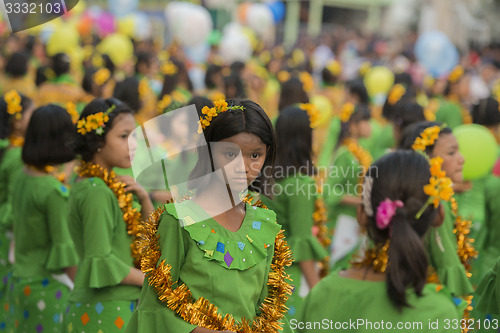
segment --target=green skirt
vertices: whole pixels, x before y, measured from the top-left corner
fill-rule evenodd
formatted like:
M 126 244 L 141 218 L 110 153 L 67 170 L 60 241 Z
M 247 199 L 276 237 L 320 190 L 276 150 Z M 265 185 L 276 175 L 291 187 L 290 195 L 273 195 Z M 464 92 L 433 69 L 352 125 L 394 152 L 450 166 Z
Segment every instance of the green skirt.
M 17 332 L 21 333 L 28 332 L 35 332 L 39 333 L 44 332 L 61 332 L 62 326 L 63 313 L 66 306 L 69 294 L 69 287 L 50 276 L 49 277 L 31 278 L 12 278 L 12 292 L 10 296 L 11 304 L 9 304 L 9 309 L 12 314 L 9 318 L 6 324 L 7 327 L 6 332 Z
M 86 332 L 99 333 L 125 332 L 128 323 L 133 313 L 137 306 L 137 301 L 111 301 L 107 302 L 87 303 L 88 304 L 69 302 L 64 318 L 64 328 L 63 332 L 72 333 Z

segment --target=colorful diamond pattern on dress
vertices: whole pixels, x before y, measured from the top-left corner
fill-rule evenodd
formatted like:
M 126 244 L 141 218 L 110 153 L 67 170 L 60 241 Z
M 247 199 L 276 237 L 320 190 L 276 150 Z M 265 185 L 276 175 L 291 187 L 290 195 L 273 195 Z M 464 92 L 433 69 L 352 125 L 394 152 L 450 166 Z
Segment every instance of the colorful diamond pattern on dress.
M 42 282 L 42 286 L 45 287 L 49 284 L 49 279 L 45 278 Z
M 27 310 L 25 310 L 23 314 L 23 315 L 26 320 L 29 316 L 29 311 Z
M 104 309 L 104 307 L 101 302 L 98 302 L 95 307 L 95 311 L 96 310 L 98 314 L 101 314 Z
M 252 226 L 253 229 L 259 230 L 261 229 L 261 225 L 262 223 L 258 221 L 253 221 Z
M 135 309 L 135 303 L 133 300 L 130 305 L 130 309 L 132 313 Z
M 241 242 L 238 242 L 238 248 L 243 251 L 245 247 L 245 244 Z
M 230 254 L 231 253 L 227 252 L 224 257 L 224 261 L 229 268 L 234 259 Z
M 123 319 L 119 316 L 118 316 L 115 321 L 116 322 L 114 322 L 116 326 L 120 329 L 123 327 L 124 323 Z
M 225 245 L 223 243 L 219 242 L 217 244 L 216 250 L 219 252 L 224 253 L 225 251 Z
M 40 323 L 38 326 L 37 324 L 36 331 L 39 333 L 43 332 L 43 327 Z
M 87 313 L 85 313 L 80 317 L 82 318 L 80 318 L 83 325 L 86 325 L 90 320 L 90 319 Z
M 59 314 L 55 314 L 53 317 L 54 324 L 55 323 L 59 323 L 60 321 L 60 316 Z
M 31 294 L 31 290 L 30 286 L 26 286 L 23 291 L 25 295 L 25 296 L 29 296 Z
M 40 300 L 37 304 L 38 309 L 41 311 L 43 311 L 46 307 L 46 302 L 45 304 L 44 300 Z
M 59 300 L 62 296 L 62 294 L 61 290 L 58 290 L 56 293 L 55 298 Z

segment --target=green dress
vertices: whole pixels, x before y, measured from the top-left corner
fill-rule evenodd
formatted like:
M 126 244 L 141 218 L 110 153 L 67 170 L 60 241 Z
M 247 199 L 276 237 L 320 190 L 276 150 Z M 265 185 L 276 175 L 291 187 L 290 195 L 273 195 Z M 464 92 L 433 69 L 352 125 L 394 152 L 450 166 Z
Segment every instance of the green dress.
M 412 307 L 405 307 L 401 313 L 392 304 L 387 294 L 386 281 L 369 281 L 352 279 L 340 276 L 336 271 L 325 278 L 316 285 L 306 299 L 299 321 L 290 321 L 291 327 L 300 333 L 325 332 L 347 332 L 351 333 L 360 332 L 422 332 L 426 333 L 449 332 L 460 332 L 459 326 L 454 330 L 454 321 L 458 325 L 464 305 L 460 300 L 453 300 L 450 294 L 443 288 L 434 284 L 427 284 L 424 288 L 422 297 L 418 297 L 410 288 L 407 292 L 408 301 Z M 414 325 L 414 329 L 397 328 L 399 323 Z M 429 323 L 437 322 L 438 326 L 429 328 Z M 385 326 L 376 326 L 383 322 Z M 344 324 L 344 328 L 336 325 Z
M 356 196 L 361 193 L 361 186 L 359 182 L 360 177 L 366 172 L 359 163 L 352 153 L 344 146 L 340 146 L 337 151 L 334 157 L 333 162 L 328 170 L 325 186 L 323 188 L 323 194 L 328 216 L 328 225 L 329 233 L 333 236 L 330 263 L 331 270 L 348 267 L 353 255 L 356 251 L 361 243 L 360 233 L 356 217 L 356 206 L 347 205 L 340 202 L 345 195 Z M 346 231 L 336 232 L 338 227 Z
M 0 306 L 0 328 L 5 325 L 10 313 L 8 298 L 7 300 L 8 287 L 12 273 L 12 266 L 9 262 L 8 255 L 12 237 L 11 200 L 10 195 L 14 183 L 13 181 L 23 166 L 21 157 L 22 147 L 14 147 L 5 149 L 3 157 L 0 163 Z
M 228 312 L 239 322 L 242 318 L 251 319 L 260 314 L 260 306 L 268 293 L 267 281 L 274 252 L 274 240 L 280 229 L 273 211 L 246 205 L 246 213 L 239 231 L 232 232 L 224 228 L 206 214 L 202 208 L 189 199 L 177 205 L 169 204 L 165 206 L 166 211 L 161 217 L 158 231 L 161 254 L 160 263 L 163 259 L 172 267 L 171 272 L 172 281 L 179 281 L 178 285 L 185 283 L 190 290 L 194 299 L 203 297 L 218 307 L 218 311 L 222 316 Z M 197 327 L 188 323 L 162 303 L 154 289 L 146 280 L 143 286 L 138 308 L 134 313 L 126 332 L 163 332 L 188 333 Z M 285 322 L 283 332 L 292 332 Z M 189 224 L 193 220 L 202 222 Z
M 51 175 L 39 176 L 31 176 L 21 172 L 16 179 L 12 194 L 12 213 L 15 241 L 15 260 L 13 274 L 13 290 L 10 303 L 12 314 L 8 327 L 13 328 L 15 332 L 61 332 L 62 326 L 62 317 L 66 307 L 71 285 L 71 281 L 67 275 L 63 275 L 63 269 L 78 265 L 78 256 L 70 236 L 67 215 L 68 189 Z
M 456 296 L 464 296 L 472 294 L 474 290 L 457 253 L 457 243 L 456 236 L 453 232 L 455 221 L 455 217 L 452 212 L 450 204 L 446 202 L 442 202 L 445 210 L 445 218 L 442 225 L 438 227 L 430 229 L 426 237 L 426 247 L 430 263 L 435 270 L 439 279 L 439 282 L 446 286 L 451 293 Z
M 294 258 L 294 262 L 287 272 L 291 277 L 294 288 L 293 293 L 287 303 L 288 311 L 287 316 L 289 319 L 293 318 L 300 310 L 303 298 L 299 294 L 303 282 L 307 285 L 306 281 L 302 279 L 302 272 L 299 265 L 300 262 L 309 260 L 320 261 L 327 257 L 328 253 L 319 242 L 312 232 L 313 222 L 313 214 L 315 210 L 316 191 L 315 180 L 309 176 L 299 175 L 300 176 L 289 177 L 277 182 L 274 189 L 279 188 L 283 190 L 279 195 L 276 190 L 272 201 L 262 195 L 261 199 L 265 205 L 276 213 L 277 217 L 277 221 L 282 227 L 288 243 L 291 249 Z
M 374 161 L 386 154 L 388 150 L 395 146 L 395 142 L 394 133 L 391 123 L 383 124 L 371 117 L 370 121 L 371 129 L 371 135 L 367 138 L 361 138 L 359 141 L 361 146 L 369 151 L 373 158 Z
M 72 185 L 69 207 L 70 232 L 80 259 L 74 283 L 75 286 L 69 297 L 69 306 L 65 315 L 64 322 L 65 332 L 100 332 L 107 333 L 124 331 L 138 300 L 140 292 L 139 286 L 120 284 L 134 266 L 130 247 L 132 239 L 127 233 L 126 227 L 118 201 L 113 193 L 100 178 L 86 178 Z

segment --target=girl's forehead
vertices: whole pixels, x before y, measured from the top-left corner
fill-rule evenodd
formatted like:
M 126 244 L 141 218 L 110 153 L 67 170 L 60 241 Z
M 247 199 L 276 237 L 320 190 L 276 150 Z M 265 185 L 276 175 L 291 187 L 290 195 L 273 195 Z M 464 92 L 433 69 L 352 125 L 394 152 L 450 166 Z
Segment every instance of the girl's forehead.
M 255 134 L 244 132 L 238 134 L 222 140 L 218 142 L 225 143 L 234 144 L 238 145 L 241 149 L 247 148 L 245 149 L 252 148 L 261 148 L 261 147 L 265 148 L 266 144 L 262 142 L 261 138 Z

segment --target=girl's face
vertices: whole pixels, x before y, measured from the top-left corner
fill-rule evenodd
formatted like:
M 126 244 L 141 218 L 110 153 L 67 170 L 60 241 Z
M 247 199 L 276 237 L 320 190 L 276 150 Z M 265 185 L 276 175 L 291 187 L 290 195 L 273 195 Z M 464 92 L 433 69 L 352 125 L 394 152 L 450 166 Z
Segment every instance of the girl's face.
M 458 183 L 463 181 L 463 165 L 465 160 L 462 154 L 460 153 L 458 143 L 454 135 L 452 134 L 441 134 L 436 142 L 432 153 L 432 157 L 440 156 L 443 160 L 442 169 L 446 172 L 446 176 L 451 178 L 452 182 Z
M 371 133 L 371 125 L 369 120 L 361 120 L 361 121 L 354 123 L 351 124 L 350 131 L 352 135 L 358 138 L 366 138 L 370 137 Z
M 131 166 L 131 162 L 129 153 L 128 136 L 135 128 L 135 123 L 133 115 L 129 113 L 124 113 L 118 115 L 113 121 L 113 128 L 106 134 L 104 146 L 95 154 L 94 159 L 100 165 L 110 170 L 114 167 L 124 168 L 128 168 Z
M 219 179 L 230 186 L 234 190 L 239 192 L 245 190 L 259 175 L 266 159 L 267 150 L 267 146 L 263 143 L 259 137 L 253 134 L 243 132 L 231 137 L 212 144 L 212 153 L 215 170 L 224 168 L 226 179 Z
M 187 113 L 183 112 L 176 115 L 176 117 L 172 119 L 171 126 L 171 136 L 176 139 L 180 142 L 185 142 L 189 135 L 188 117 Z

